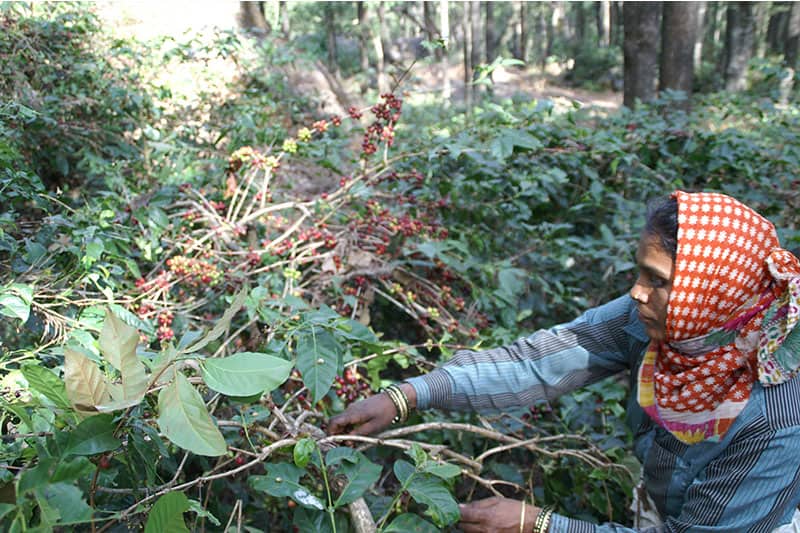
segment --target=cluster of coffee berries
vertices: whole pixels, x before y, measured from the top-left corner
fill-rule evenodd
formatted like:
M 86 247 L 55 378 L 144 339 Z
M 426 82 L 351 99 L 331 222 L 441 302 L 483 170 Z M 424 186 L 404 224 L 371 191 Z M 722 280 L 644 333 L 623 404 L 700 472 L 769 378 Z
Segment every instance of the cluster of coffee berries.
M 167 265 L 170 271 L 181 278 L 192 286 L 215 286 L 220 280 L 222 274 L 216 266 L 206 260 L 181 256 L 175 256 L 167 260 Z
M 336 375 L 334 385 L 335 394 L 340 398 L 348 402 L 352 402 L 360 398 L 366 397 L 370 395 L 371 389 L 369 385 L 362 377 L 356 368 L 352 367 L 345 368 L 343 376 Z
M 362 141 L 362 154 L 365 156 L 371 155 L 377 151 L 377 144 L 384 142 L 389 148 L 393 145 L 395 133 L 394 128 L 399 119 L 403 101 L 391 93 L 387 93 L 380 96 L 383 101 L 372 106 L 370 110 L 376 119 L 373 123 L 368 126 Z
M 158 339 L 163 342 L 168 341 L 174 338 L 174 332 L 171 326 L 174 319 L 174 315 L 170 310 L 165 310 L 158 314 L 157 321 L 159 326 L 158 327 L 156 333 Z
M 549 403 L 541 403 L 530 407 L 528 413 L 523 414 L 521 418 L 524 420 L 530 420 L 537 421 L 551 414 L 552 412 L 552 408 Z

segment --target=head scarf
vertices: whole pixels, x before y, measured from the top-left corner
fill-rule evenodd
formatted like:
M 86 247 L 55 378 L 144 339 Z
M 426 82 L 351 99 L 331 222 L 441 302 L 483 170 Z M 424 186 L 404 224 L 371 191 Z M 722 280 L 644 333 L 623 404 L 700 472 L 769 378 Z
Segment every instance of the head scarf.
M 653 420 L 683 442 L 690 444 L 706 440 L 720 440 L 746 404 L 756 379 L 767 386 L 780 384 L 794 377 L 800 366 L 800 327 L 795 327 L 800 317 L 800 261 L 788 251 L 781 249 L 774 226 L 759 214 L 731 197 L 715 193 L 689 193 L 678 191 L 672 195 L 678 202 L 678 244 L 666 321 L 666 341 L 650 343 L 638 374 L 638 401 Z

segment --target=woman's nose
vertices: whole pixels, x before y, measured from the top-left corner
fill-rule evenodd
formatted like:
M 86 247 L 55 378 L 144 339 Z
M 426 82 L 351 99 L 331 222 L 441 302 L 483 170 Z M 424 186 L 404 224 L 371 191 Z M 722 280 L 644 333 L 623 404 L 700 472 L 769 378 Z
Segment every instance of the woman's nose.
M 648 300 L 648 292 L 645 287 L 641 284 L 638 278 L 636 282 L 633 286 L 630 291 L 630 296 L 636 301 L 643 304 L 646 304 Z

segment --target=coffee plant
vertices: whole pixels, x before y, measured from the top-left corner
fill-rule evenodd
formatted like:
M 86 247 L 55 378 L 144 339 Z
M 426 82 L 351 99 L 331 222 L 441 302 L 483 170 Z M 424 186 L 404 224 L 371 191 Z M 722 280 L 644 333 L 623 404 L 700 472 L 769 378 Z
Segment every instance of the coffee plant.
M 326 434 L 326 419 L 390 383 L 427 371 L 461 348 L 500 345 L 536 328 L 553 325 L 625 291 L 633 279 L 633 254 L 645 200 L 678 187 L 722 190 L 738 197 L 775 220 L 787 247 L 800 245 L 796 114 L 759 96 L 718 94 L 699 97 L 691 113 L 670 111 L 677 95 L 667 94 L 653 105 L 602 117 L 579 108 L 559 114 L 546 102 L 483 101 L 472 113 L 451 112 L 446 118 L 397 88 L 338 116 L 322 116 L 281 80 L 280 66 L 303 58 L 277 45 L 226 32 L 209 41 L 135 43 L 107 38 L 90 11 L 55 3 L 46 14 L 22 4 L 1 9 L 0 56 L 5 57 L 0 106 L 0 388 L 0 523 L 4 530 L 147 531 L 433 531 L 454 529 L 459 502 L 497 494 L 554 503 L 560 512 L 594 521 L 627 521 L 627 501 L 639 467 L 631 456 L 625 417 L 627 382 L 602 381 L 557 401 L 490 416 L 414 412 L 407 424 L 371 437 Z M 206 83 L 201 105 L 185 101 L 159 78 L 166 64 L 175 68 L 222 57 L 239 73 L 221 97 Z

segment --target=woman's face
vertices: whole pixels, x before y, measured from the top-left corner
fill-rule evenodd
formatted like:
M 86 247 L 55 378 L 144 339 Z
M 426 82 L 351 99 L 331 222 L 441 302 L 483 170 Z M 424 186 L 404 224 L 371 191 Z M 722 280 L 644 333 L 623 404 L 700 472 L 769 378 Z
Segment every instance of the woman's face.
M 637 302 L 639 317 L 650 339 L 654 341 L 666 341 L 666 324 L 669 296 L 672 287 L 673 271 L 674 262 L 670 254 L 663 249 L 658 238 L 650 235 L 642 235 L 636 254 L 636 260 L 639 270 L 639 275 L 630 292 L 631 297 Z

